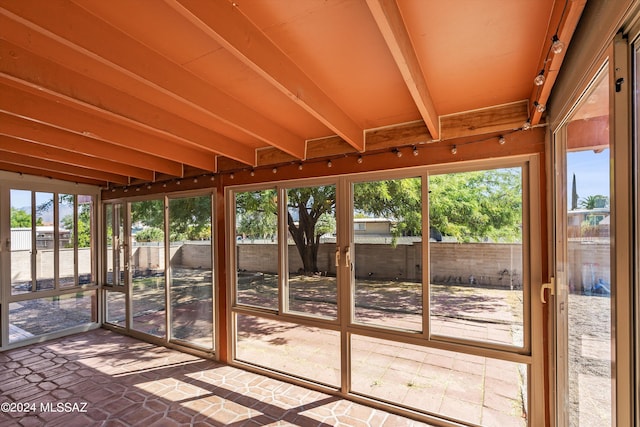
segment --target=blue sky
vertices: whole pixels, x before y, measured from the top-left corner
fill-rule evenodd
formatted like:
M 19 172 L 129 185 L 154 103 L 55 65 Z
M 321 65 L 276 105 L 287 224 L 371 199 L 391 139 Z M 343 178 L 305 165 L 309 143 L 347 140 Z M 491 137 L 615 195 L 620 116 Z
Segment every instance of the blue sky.
M 570 204 L 572 181 L 572 177 L 575 172 L 576 178 L 576 184 L 579 200 L 594 195 L 603 195 L 609 197 L 610 193 L 609 159 L 610 153 L 608 148 L 600 153 L 595 153 L 591 150 L 585 151 L 571 152 L 567 153 L 567 193 Z

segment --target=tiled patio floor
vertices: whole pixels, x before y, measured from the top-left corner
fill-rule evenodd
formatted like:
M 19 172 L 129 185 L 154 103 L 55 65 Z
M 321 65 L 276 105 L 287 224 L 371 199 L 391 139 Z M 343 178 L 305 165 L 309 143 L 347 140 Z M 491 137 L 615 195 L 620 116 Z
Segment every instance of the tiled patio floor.
M 100 329 L 0 353 L 0 426 L 157 426 L 201 425 L 215 426 L 428 426 L 422 423 L 336 397 L 144 342 Z

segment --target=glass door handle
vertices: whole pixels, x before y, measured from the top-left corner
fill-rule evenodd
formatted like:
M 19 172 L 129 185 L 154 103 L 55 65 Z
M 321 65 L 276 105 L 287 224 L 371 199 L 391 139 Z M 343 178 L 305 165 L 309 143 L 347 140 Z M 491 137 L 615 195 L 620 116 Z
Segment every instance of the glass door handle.
M 338 267 L 340 266 L 340 250 L 339 246 L 337 250 L 336 248 L 335 257 L 335 266 Z
M 542 303 L 546 305 L 547 301 L 545 297 L 545 289 L 549 289 L 550 293 L 550 295 L 555 295 L 555 278 L 551 276 L 550 283 L 546 283 L 541 286 L 540 294 L 540 298 Z
M 351 254 L 350 247 L 347 247 L 345 250 L 345 265 L 343 266 L 351 268 L 350 267 L 351 265 Z

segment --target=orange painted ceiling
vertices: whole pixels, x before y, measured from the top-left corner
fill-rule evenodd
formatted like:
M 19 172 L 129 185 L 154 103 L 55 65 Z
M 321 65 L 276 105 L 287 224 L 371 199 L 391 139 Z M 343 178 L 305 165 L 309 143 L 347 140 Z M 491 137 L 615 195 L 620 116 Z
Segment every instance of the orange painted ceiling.
M 425 124 L 424 143 L 448 138 L 447 117 L 474 117 L 474 111 L 494 111 L 499 115 L 505 105 L 523 105 L 522 113 L 503 126 L 513 128 L 529 117 L 536 125 L 543 117 L 533 109 L 533 102 L 545 103 L 586 0 L 457 0 L 453 1 L 431 0 L 111 0 L 0 0 L 0 169 L 108 186 L 156 180 L 196 172 L 215 173 L 220 163 L 229 159 L 242 165 L 257 166 L 260 153 L 270 149 L 296 160 L 305 160 L 310 142 L 338 135 L 348 151 L 367 151 L 367 132 L 414 122 Z M 555 56 L 549 52 L 554 33 L 566 44 L 563 52 Z M 543 69 L 547 80 L 544 86 L 535 86 L 532 80 Z

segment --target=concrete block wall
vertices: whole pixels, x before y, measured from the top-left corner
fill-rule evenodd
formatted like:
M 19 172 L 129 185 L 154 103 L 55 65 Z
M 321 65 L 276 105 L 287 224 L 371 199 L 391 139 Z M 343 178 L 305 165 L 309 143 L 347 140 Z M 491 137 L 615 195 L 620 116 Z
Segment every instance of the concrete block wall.
M 512 288 L 516 289 L 522 287 L 522 244 L 484 243 L 460 243 L 438 242 L 430 245 L 430 278 L 433 283 L 448 283 L 475 284 L 492 287 L 507 288 Z
M 13 283 L 22 282 L 31 280 L 31 250 L 11 251 L 11 279 Z M 52 278 L 54 273 L 54 251 L 50 249 L 46 250 L 39 249 L 37 254 L 36 261 L 36 273 L 39 278 Z M 74 256 L 74 250 L 65 248 L 59 250 L 59 277 L 73 277 L 75 273 Z M 90 248 L 78 248 L 78 275 L 87 275 L 91 274 L 91 270 L 92 254 Z
M 408 245 L 401 245 L 393 246 L 389 244 L 355 244 L 355 274 L 356 278 L 369 278 L 385 280 L 399 280 L 420 281 L 422 277 L 422 245 L 419 243 Z
M 522 247 L 518 244 L 469 243 L 465 244 L 444 242 L 430 244 L 430 279 L 432 283 L 475 284 L 494 287 L 517 288 L 522 285 Z M 423 267 L 422 243 L 394 246 L 387 244 L 356 244 L 354 256 L 356 277 L 386 280 L 398 280 L 421 281 Z M 568 245 L 569 257 L 574 261 L 568 268 L 570 290 L 580 293 L 589 291 L 599 279 L 610 285 L 610 246 L 608 240 L 596 241 L 570 241 Z M 239 268 L 251 272 L 276 273 L 278 268 L 277 244 L 238 244 L 236 248 Z M 211 245 L 185 243 L 171 247 L 170 253 L 172 265 L 196 268 L 211 268 Z M 132 255 L 134 271 L 164 271 L 164 246 L 136 246 Z M 31 280 L 31 251 L 12 251 L 11 256 L 11 279 L 13 283 Z M 335 244 L 325 243 L 319 247 L 318 267 L 324 274 L 335 275 Z M 36 264 L 39 277 L 46 273 L 53 275 L 53 251 L 41 250 Z M 60 253 L 60 278 L 74 275 L 73 251 L 64 249 Z M 78 249 L 79 274 L 88 275 L 91 271 L 92 254 L 89 248 Z M 303 267 L 295 245 L 288 245 L 289 271 L 294 274 Z
M 196 268 L 211 268 L 212 260 L 211 244 L 182 244 L 176 247 L 172 246 L 171 251 L 172 254 L 171 259 L 171 264 L 174 266 L 178 266 Z
M 431 264 L 430 273 L 432 283 L 442 283 L 477 284 L 496 287 L 517 288 L 522 286 L 522 249 L 520 244 L 505 244 L 475 243 L 467 244 L 438 242 L 430 245 Z M 383 280 L 398 280 L 421 281 L 424 267 L 421 242 L 412 244 L 393 246 L 389 244 L 356 244 L 354 256 L 355 264 L 355 274 L 357 278 L 373 278 Z M 236 247 L 239 269 L 273 274 L 277 273 L 277 244 L 241 244 Z M 321 272 L 331 275 L 335 275 L 335 244 L 322 244 L 319 249 L 318 260 L 318 267 Z M 289 245 L 289 272 L 296 272 L 303 267 L 295 245 Z

